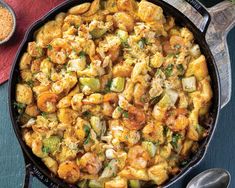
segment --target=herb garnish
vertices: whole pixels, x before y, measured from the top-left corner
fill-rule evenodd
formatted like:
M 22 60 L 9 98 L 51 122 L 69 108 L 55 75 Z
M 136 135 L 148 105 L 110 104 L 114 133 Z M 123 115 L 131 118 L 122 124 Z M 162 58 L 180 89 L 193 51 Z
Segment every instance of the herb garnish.
M 130 117 L 129 116 L 128 112 L 126 111 L 123 112 L 123 117 L 126 118 Z
M 169 64 L 164 71 L 165 75 L 168 77 L 170 77 L 172 74 L 174 66 L 173 64 Z
M 16 108 L 18 112 L 19 113 L 21 113 L 19 114 L 23 113 L 24 109 L 26 106 L 25 104 L 14 102 L 13 106 L 14 104 L 14 108 Z
M 177 133 L 175 134 L 173 134 L 171 144 L 176 150 L 178 147 L 178 142 L 181 137 L 181 135 Z
M 53 47 L 49 44 L 48 43 L 47 48 L 48 50 L 52 50 Z
M 138 44 L 141 49 L 143 49 L 145 46 L 146 45 L 148 44 L 147 39 L 143 37 L 139 40 Z

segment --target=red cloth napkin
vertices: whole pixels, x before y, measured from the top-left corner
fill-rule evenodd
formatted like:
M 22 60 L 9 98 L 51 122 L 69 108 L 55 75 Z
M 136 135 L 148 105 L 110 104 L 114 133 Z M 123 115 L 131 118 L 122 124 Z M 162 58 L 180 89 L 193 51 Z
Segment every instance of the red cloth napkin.
M 3 45 L 0 45 L 0 84 L 8 80 L 12 64 L 19 46 L 23 38 L 25 33 L 28 28 L 32 23 L 40 18 L 57 5 L 64 1 L 65 0 L 5 0 L 5 2 L 9 4 L 14 10 L 16 15 L 16 22 L 17 26 L 16 31 L 14 35 L 11 39 L 10 41 Z

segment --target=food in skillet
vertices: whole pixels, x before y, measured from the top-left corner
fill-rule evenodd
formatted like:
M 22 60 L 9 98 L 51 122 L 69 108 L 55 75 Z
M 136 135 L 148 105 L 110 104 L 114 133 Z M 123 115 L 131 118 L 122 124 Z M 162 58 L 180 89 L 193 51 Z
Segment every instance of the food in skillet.
M 16 87 L 16 106 L 20 114 L 19 121 L 22 126 L 22 136 L 28 146 L 32 148 L 32 152 L 41 159 L 52 172 L 69 183 L 75 183 L 82 187 L 88 187 L 123 188 L 129 186 L 133 188 L 140 187 L 146 182 L 160 185 L 177 174 L 199 147 L 199 143 L 208 133 L 202 121 L 207 118 L 212 96 L 212 91 L 205 56 L 201 54 L 199 46 L 194 43 L 194 36 L 187 28 L 175 25 L 174 18 L 168 16 L 164 16 L 162 8 L 146 1 L 137 2 L 130 0 L 114 0 L 102 1 L 96 0 L 91 3 L 86 3 L 73 7 L 66 13 L 61 13 L 53 20 L 45 24 L 36 34 L 35 41 L 28 43 L 28 49 L 23 55 L 19 64 L 20 72 L 20 80 Z

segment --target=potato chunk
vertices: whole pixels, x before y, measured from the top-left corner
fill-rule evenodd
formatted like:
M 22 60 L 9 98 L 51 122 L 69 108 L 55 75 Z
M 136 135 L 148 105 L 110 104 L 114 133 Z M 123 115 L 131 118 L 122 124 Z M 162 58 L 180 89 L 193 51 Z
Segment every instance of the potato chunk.
M 142 20 L 146 22 L 150 22 L 159 21 L 163 19 L 163 12 L 162 8 L 152 3 L 145 1 L 141 1 L 139 4 L 138 15 L 141 19 Z
M 189 63 L 188 68 L 186 73 L 186 77 L 190 77 L 190 76 L 194 75 L 199 81 L 204 79 L 208 74 L 208 70 L 205 57 L 206 56 L 202 55 L 200 57 L 193 61 Z
M 78 118 L 78 114 L 77 112 L 73 110 L 68 108 L 63 108 L 65 109 L 59 109 L 57 113 L 58 119 L 59 117 L 60 122 L 67 124 L 70 124 L 76 121 L 77 116 Z
M 33 94 L 31 89 L 28 85 L 24 84 L 17 84 L 16 87 L 16 101 L 20 103 L 27 104 L 28 104 L 32 103 L 33 99 Z
M 20 61 L 19 66 L 20 70 L 27 69 L 29 68 L 32 58 L 29 54 L 30 53 L 25 52 L 27 53 L 24 53 Z

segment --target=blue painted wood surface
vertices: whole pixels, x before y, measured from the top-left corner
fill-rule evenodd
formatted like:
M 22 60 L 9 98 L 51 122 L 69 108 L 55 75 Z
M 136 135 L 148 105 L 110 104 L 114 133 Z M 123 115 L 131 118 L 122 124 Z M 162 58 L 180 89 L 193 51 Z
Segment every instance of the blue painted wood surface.
M 235 188 L 235 148 L 234 150 L 235 142 L 235 99 L 233 96 L 235 96 L 235 86 L 233 88 L 232 99 L 231 101 L 221 112 L 218 125 L 216 131 L 212 140 L 209 148 L 204 160 L 187 175 L 174 185 L 170 188 L 176 188 L 185 187 L 189 180 L 200 172 L 209 168 L 213 168 L 218 167 L 227 169 L 231 173 L 232 181 L 230 187 Z M 7 96 L 7 91 L 8 83 L 4 83 L 6 84 L 0 86 L 0 188 L 21 188 L 25 172 L 24 167 L 24 163 L 21 151 L 18 143 L 16 139 L 11 125 L 8 111 Z M 235 70 L 235 28 L 228 34 L 228 43 L 231 56 L 232 66 L 232 70 Z M 46 188 L 35 178 L 34 178 L 32 186 L 34 188 Z M 216 1 L 213 0 L 207 1 L 207 4 L 210 5 Z M 233 87 L 234 86 L 235 82 L 235 74 L 233 74 Z M 220 0 L 216 0 L 217 3 Z

